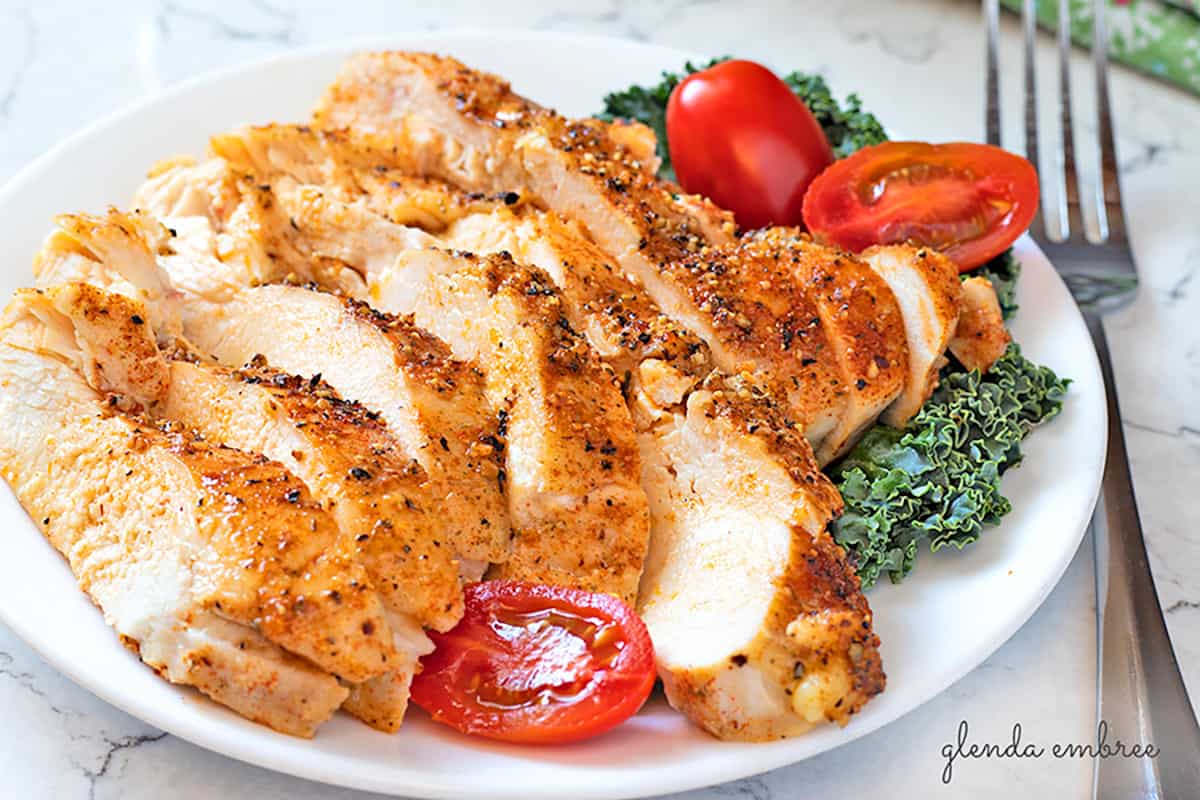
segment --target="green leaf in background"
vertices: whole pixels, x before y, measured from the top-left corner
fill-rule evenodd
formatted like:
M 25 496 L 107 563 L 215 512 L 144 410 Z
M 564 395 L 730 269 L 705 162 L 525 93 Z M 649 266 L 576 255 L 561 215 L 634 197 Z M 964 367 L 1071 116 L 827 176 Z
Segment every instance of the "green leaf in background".
M 844 103 L 838 104 L 823 78 L 818 75 L 792 72 L 782 79 L 806 105 L 822 128 L 834 151 L 836 158 L 843 158 L 864 147 L 887 141 L 888 137 L 883 127 L 874 115 L 862 110 L 860 98 L 854 94 L 848 95 Z
M 1111 58 L 1132 68 L 1161 79 L 1191 92 L 1200 94 L 1200 16 L 1200 3 L 1181 0 L 1109 0 L 1107 22 Z M 1077 44 L 1090 47 L 1093 31 L 1093 5 L 1091 0 L 1070 0 L 1071 38 Z M 1058 0 L 1037 0 L 1036 5 L 1039 24 L 1050 30 L 1058 30 Z M 1022 0 L 1000 0 L 1010 10 L 1019 12 L 1023 6 Z

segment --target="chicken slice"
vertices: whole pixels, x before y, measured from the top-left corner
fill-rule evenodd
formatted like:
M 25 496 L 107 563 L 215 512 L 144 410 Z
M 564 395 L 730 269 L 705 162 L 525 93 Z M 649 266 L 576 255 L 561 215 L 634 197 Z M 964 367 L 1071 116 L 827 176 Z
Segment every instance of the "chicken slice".
M 343 131 L 317 129 L 307 126 L 277 124 L 248 127 L 213 137 L 210 142 L 212 153 L 236 173 L 253 174 L 256 180 L 274 182 L 285 175 L 300 184 L 316 185 L 344 201 L 365 199 L 372 211 L 399 225 L 414 226 L 426 230 L 440 229 L 453 219 L 478 211 L 486 211 L 495 201 L 512 205 L 520 201 L 520 194 L 509 191 L 488 195 L 481 193 L 445 193 L 440 182 L 413 177 L 412 170 L 403 171 L 403 154 L 396 152 L 379 152 L 358 137 Z
M 935 251 L 905 245 L 874 246 L 860 254 L 860 258 L 888 283 L 899 306 L 903 318 L 908 350 L 908 372 L 901 395 L 884 411 L 881 420 L 895 427 L 903 427 L 928 399 L 937 385 L 939 372 L 945 361 L 944 351 L 954 337 L 959 317 L 961 288 L 956 267 L 951 261 Z
M 697 233 L 715 242 L 729 241 L 734 229 L 732 216 L 699 196 L 683 196 L 678 186 L 655 179 L 648 130 L 633 130 L 592 119 L 572 121 L 513 92 L 510 85 L 500 77 L 471 69 L 451 57 L 422 53 L 393 51 L 356 54 L 347 60 L 315 110 L 314 121 L 319 128 L 350 128 L 385 152 L 396 146 L 408 172 L 442 178 L 473 191 L 504 192 L 526 186 L 550 207 L 573 219 L 562 204 L 587 213 L 587 206 L 614 234 L 636 249 L 640 235 L 638 217 L 652 217 L 654 226 L 670 227 L 672 233 Z
M 887 283 L 869 267 L 849 254 L 818 245 L 797 230 L 774 227 L 745 236 L 734 249 L 775 261 L 790 270 L 808 297 L 814 302 L 845 382 L 847 403 L 833 430 L 824 437 L 816 451 L 817 463 L 825 465 L 848 451 L 903 390 L 908 367 L 908 351 L 901 309 Z
M 182 297 L 155 259 L 161 243 L 169 234 L 157 221 L 143 214 L 121 212 L 111 208 L 105 216 L 80 214 L 62 215 L 55 219 L 56 228 L 47 239 L 34 261 L 34 274 L 37 286 L 50 286 L 72 282 L 87 283 L 137 300 L 145 304 L 149 322 L 155 330 L 169 336 L 180 334 L 180 320 L 183 309 Z M 113 263 L 121 265 L 119 270 L 112 268 Z
M 995 291 L 989 279 L 981 276 L 974 276 L 962 281 L 961 311 L 958 320 L 955 335 L 949 344 L 950 352 L 969 370 L 977 370 L 984 373 L 1005 353 L 1012 339 L 1005 325 L 1002 311 Z
M 381 600 L 341 539 L 332 519 L 312 499 L 305 487 L 276 463 L 239 451 L 212 445 L 177 426 L 157 425 L 112 407 L 51 349 L 71 337 L 45 295 L 22 291 L 6 313 L 0 400 L 7 423 L 0 437 L 0 457 L 6 478 L 53 545 L 67 558 L 79 582 L 124 637 L 150 645 L 142 655 L 182 680 L 188 675 L 187 664 L 166 665 L 167 640 L 194 615 L 211 615 L 255 629 L 263 639 L 347 680 L 357 683 L 383 673 L 395 654 Z M 305 673 L 285 658 L 275 658 L 272 667 L 280 676 Z M 211 645 L 219 649 L 231 645 L 225 628 L 213 631 Z M 326 688 L 314 700 L 319 707 L 331 694 Z M 203 647 L 204 634 L 199 631 L 191 645 Z M 257 699 L 268 703 L 270 691 L 264 687 Z M 300 730 L 305 713 L 292 714 Z M 364 637 L 364 627 L 380 635 Z
M 243 287 L 275 282 L 319 279 L 322 283 L 347 294 L 361 290 L 361 281 L 334 258 L 321 257 L 310 260 L 290 249 L 288 237 L 282 234 L 290 220 L 272 207 L 270 189 L 256 183 L 218 158 L 198 164 L 185 161 L 165 168 L 143 184 L 135 194 L 134 205 L 162 221 L 166 235 L 156 239 L 158 260 L 175 286 L 192 299 L 198 297 L 209 303 L 221 303 Z M 181 309 L 185 316 L 190 310 L 191 301 Z M 359 234 L 369 238 L 372 231 L 364 230 Z M 299 272 L 291 272 L 296 265 L 302 266 Z M 215 259 L 222 267 L 213 268 Z
M 719 738 L 758 741 L 797 735 L 823 719 L 843 724 L 885 685 L 870 610 L 843 552 L 825 528 L 842 507 L 837 491 L 819 471 L 804 441 L 770 405 L 743 382 L 713 375 L 704 387 L 688 396 L 686 409 L 640 434 L 645 464 L 643 476 L 656 524 L 639 597 L 639 610 L 651 632 L 668 700 L 698 724 Z
M 241 199 L 236 174 L 218 159 L 199 163 L 194 158 L 183 157 L 160 162 L 153 167 L 145 182 L 138 189 L 134 196 L 133 207 L 159 218 L 183 218 L 196 216 L 207 218 L 215 229 L 235 210 Z
M 639 485 L 640 466 L 633 426 L 616 378 L 567 321 L 552 282 L 543 274 L 500 255 L 486 258 L 437 250 L 411 250 L 400 253 L 392 266 L 369 278 L 372 301 L 381 308 L 413 314 L 416 322 L 443 338 L 459 358 L 479 361 L 487 374 L 487 391 L 494 405 L 506 411 L 505 478 L 511 519 L 516 532 L 511 558 L 494 570 L 494 576 L 577 587 L 612 594 L 633 603 L 646 550 L 649 527 L 647 500 Z

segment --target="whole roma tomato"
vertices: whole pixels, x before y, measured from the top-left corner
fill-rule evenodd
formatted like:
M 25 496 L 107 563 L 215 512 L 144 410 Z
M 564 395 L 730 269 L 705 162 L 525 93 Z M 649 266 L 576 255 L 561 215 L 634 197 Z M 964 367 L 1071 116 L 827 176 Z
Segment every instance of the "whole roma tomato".
M 678 180 L 685 191 L 706 196 L 720 206 L 733 212 L 740 227 L 758 228 L 770 225 L 797 225 L 801 223 L 803 197 L 812 180 L 833 161 L 833 151 L 817 120 L 785 83 L 765 67 L 750 61 L 731 59 L 689 76 L 674 89 L 668 101 L 666 120 L 669 150 Z

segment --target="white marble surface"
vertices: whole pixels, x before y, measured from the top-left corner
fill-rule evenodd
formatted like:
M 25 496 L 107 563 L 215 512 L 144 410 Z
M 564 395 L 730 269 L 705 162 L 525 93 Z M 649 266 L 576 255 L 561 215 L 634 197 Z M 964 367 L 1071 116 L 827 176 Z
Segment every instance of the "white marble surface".
M 979 138 L 981 122 L 981 33 L 977 3 L 966 1 L 885 2 L 804 0 L 747 3 L 677 0 L 666 2 L 442 2 L 236 2 L 22 3 L 0 2 L 0 179 L 6 178 L 53 143 L 96 117 L 170 83 L 215 68 L 306 44 L 395 31 L 459 27 L 520 27 L 589 31 L 675 45 L 706 53 L 738 53 L 784 68 L 821 70 L 839 92 L 861 89 L 865 103 L 885 121 L 906 119 L 914 129 L 897 131 L 932 139 Z M 1136 480 L 1161 598 L 1192 694 L 1200 694 L 1200 503 L 1195 490 L 1200 469 L 1200 292 L 1200 198 L 1191 188 L 1200 183 L 1200 100 L 1119 70 L 1113 79 L 1128 208 L 1143 278 L 1138 303 L 1110 324 Z M 1094 594 L 1090 539 L 1042 610 L 986 663 L 933 701 L 884 730 L 823 756 L 767 775 L 686 795 L 691 800 L 736 797 L 770 800 L 823 796 L 960 797 L 1085 797 L 1091 765 L 1055 760 L 959 762 L 949 787 L 941 784 L 942 749 L 965 718 L 973 739 L 1004 742 L 1018 721 L 1028 742 L 1088 740 L 1094 712 Z M 300 781 L 225 759 L 149 728 L 72 685 L 0 624 L 0 796 L 36 800 L 130 798 L 367 798 L 361 794 Z M 1008 109 L 1017 110 L 1019 44 L 1012 20 L 1005 20 Z M 1050 68 L 1048 39 L 1042 55 Z

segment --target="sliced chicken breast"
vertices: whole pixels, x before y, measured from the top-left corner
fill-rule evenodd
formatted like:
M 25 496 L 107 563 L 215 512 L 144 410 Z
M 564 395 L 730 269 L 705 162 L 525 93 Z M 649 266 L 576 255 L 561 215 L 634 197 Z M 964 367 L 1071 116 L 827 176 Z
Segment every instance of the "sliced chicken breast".
M 309 379 L 320 374 L 343 397 L 353 398 L 381 417 L 408 457 L 416 460 L 432 480 L 421 490 L 426 499 L 416 505 L 429 512 L 439 539 L 464 558 L 463 575 L 478 578 L 487 563 L 505 559 L 510 537 L 504 501 L 497 483 L 500 456 L 491 452 L 499 422 L 483 396 L 482 376 L 473 366 L 452 360 L 444 344 L 405 320 L 378 314 L 359 303 L 299 287 L 269 286 L 248 289 L 238 265 L 220 261 L 206 243 L 167 234 L 156 258 L 167 270 L 159 270 L 146 236 L 132 235 L 133 244 L 118 254 L 93 244 L 121 227 L 120 220 L 85 218 L 87 225 L 76 226 L 79 232 L 69 240 L 55 233 L 43 248 L 42 262 L 76 264 L 70 269 L 46 270 L 46 277 L 69 275 L 113 285 L 113 273 L 123 277 L 132 297 L 172 297 L 172 305 L 148 303 L 147 308 L 158 308 L 164 329 L 182 329 L 190 345 L 230 366 L 241 366 L 262 354 L 272 366 Z M 149 293 L 139 284 L 153 280 L 162 289 Z M 182 286 L 172 286 L 170 275 L 183 275 Z
M 639 609 L 651 632 L 668 700 L 698 724 L 720 738 L 758 741 L 797 735 L 823 719 L 843 724 L 885 685 L 870 610 L 841 548 L 831 538 L 825 527 L 842 509 L 837 491 L 819 471 L 805 443 L 764 397 L 757 397 L 744 382 L 713 375 L 705 387 L 689 395 L 686 410 L 641 433 L 645 483 L 656 525 L 639 597 Z
M 944 351 L 954 337 L 959 317 L 961 288 L 956 267 L 951 261 L 935 251 L 904 245 L 874 246 L 860 254 L 860 258 L 888 283 L 899 305 L 903 318 L 908 350 L 908 372 L 904 387 L 899 396 L 883 413 L 882 420 L 893 427 L 903 427 L 928 399 L 937 385 L 939 372 L 945 361 Z
M 271 370 L 262 359 L 235 371 L 193 359 L 169 361 L 158 350 L 142 303 L 86 284 L 69 284 L 45 289 L 45 298 L 73 329 L 74 339 L 57 345 L 56 354 L 81 361 L 95 388 L 140 400 L 155 418 L 178 422 L 211 440 L 276 459 L 304 482 L 335 519 L 343 536 L 376 586 L 388 614 L 389 628 L 399 633 L 391 671 L 366 683 L 374 685 L 352 691 L 350 710 L 374 726 L 391 732 L 399 728 L 407 705 L 407 689 L 421 655 L 432 651 L 432 644 L 421 631 L 421 624 L 447 631 L 461 617 L 463 602 L 457 562 L 435 537 L 419 505 L 425 474 L 416 463 L 403 457 L 378 419 L 357 405 L 342 400 L 326 385 Z
M 583 337 L 571 328 L 552 283 L 546 275 L 501 256 L 485 258 L 437 250 L 411 250 L 400 253 L 391 267 L 368 279 L 373 303 L 384 309 L 413 314 L 416 322 L 443 338 L 459 358 L 478 360 L 487 374 L 487 392 L 494 405 L 506 410 L 505 479 L 515 537 L 511 558 L 493 571 L 496 576 L 570 586 L 613 594 L 631 603 L 635 596 L 647 545 L 649 522 L 646 500 L 639 483 L 640 467 L 633 426 L 614 373 L 598 359 Z
M 62 329 L 44 295 L 22 292 L 6 313 L 0 360 L 0 401 L 7 424 L 0 436 L 0 460 L 5 478 L 55 547 L 64 554 L 78 580 L 122 636 L 136 643 L 147 663 L 176 680 L 194 685 L 242 712 L 293 733 L 307 735 L 347 696 L 331 678 L 304 663 L 357 683 L 383 673 L 395 652 L 380 598 L 339 537 L 336 526 L 299 482 L 274 461 L 210 444 L 179 427 L 158 425 L 113 408 L 52 347 L 72 334 Z M 255 687 L 228 672 L 240 662 L 282 683 Z M 208 651 L 215 657 L 211 664 L 189 664 L 190 654 Z M 232 651 L 241 643 L 249 649 L 242 657 Z
M 444 56 L 377 52 L 352 58 L 316 109 L 316 126 L 251 127 L 212 140 L 214 159 L 160 164 L 137 196 L 144 213 L 65 217 L 37 267 L 42 293 L 23 295 L 0 328 L 0 408 L 34 420 L 32 431 L 0 432 L 0 467 L 110 620 L 154 668 L 282 731 L 308 735 L 339 705 L 384 731 L 400 725 L 418 658 L 432 646 L 419 625 L 448 628 L 462 611 L 458 574 L 526 579 L 612 593 L 638 606 L 652 633 L 668 699 L 721 739 L 764 740 L 793 735 L 824 719 L 843 724 L 885 685 L 870 609 L 827 524 L 841 512 L 841 498 L 816 465 L 844 453 L 884 408 L 893 425 L 933 390 L 940 358 L 958 320 L 958 280 L 922 251 L 878 247 L 869 266 L 780 228 L 737 238 L 731 215 L 655 176 L 654 136 L 645 126 L 568 120 L 515 94 L 507 83 Z M 986 361 L 999 341 L 983 287 L 973 287 L 974 341 L 963 342 L 965 357 Z M 144 498 L 183 500 L 146 524 Z M 916 301 L 896 302 L 911 283 L 921 287 Z M 32 391 L 46 378 L 68 391 Z M 251 539 L 281 553 L 250 552 Z M 84 495 L 85 516 L 66 500 Z
M 1004 322 L 1003 314 L 995 291 L 989 279 L 981 276 L 974 276 L 962 281 L 961 309 L 954 337 L 949 344 L 949 351 L 969 370 L 977 370 L 985 374 L 997 360 L 1003 356 L 1012 340 Z
M 901 309 L 888 284 L 869 267 L 851 255 L 818 245 L 795 229 L 772 227 L 744 237 L 734 249 L 757 258 L 771 260 L 787 268 L 814 304 L 840 370 L 846 389 L 846 406 L 833 429 L 821 441 L 815 453 L 819 464 L 825 465 L 848 451 L 902 391 L 907 373 L 909 358 Z
M 536 202 L 581 225 L 601 249 L 675 322 L 699 335 L 710 348 L 714 364 L 731 375 L 746 371 L 784 397 L 813 445 L 820 448 L 827 435 L 836 437 L 831 450 L 840 450 L 858 426 L 855 414 L 844 427 L 841 421 L 853 408 L 838 360 L 813 303 L 798 286 L 795 278 L 771 259 L 759 258 L 734 247 L 732 219 L 702 200 L 682 196 L 678 187 L 654 178 L 635 155 L 609 134 L 607 125 L 594 120 L 570 121 L 516 94 L 506 82 L 448 58 L 418 53 L 368 53 L 351 58 L 317 107 L 314 118 L 318 127 L 352 127 L 381 148 L 386 145 L 397 151 L 396 162 L 421 175 L 445 179 L 466 190 L 497 192 L 524 186 Z

